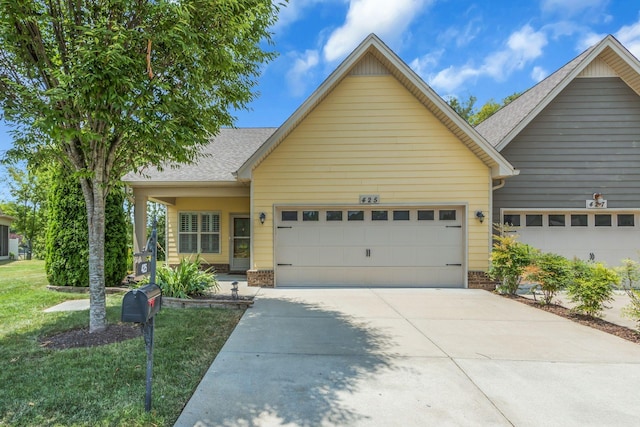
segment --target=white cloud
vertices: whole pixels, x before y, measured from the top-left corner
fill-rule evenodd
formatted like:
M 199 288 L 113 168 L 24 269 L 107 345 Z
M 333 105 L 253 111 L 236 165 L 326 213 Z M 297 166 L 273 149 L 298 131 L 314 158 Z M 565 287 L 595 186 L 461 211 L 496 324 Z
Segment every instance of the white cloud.
M 601 8 L 605 6 L 610 0 L 543 0 L 541 6 L 542 10 L 548 12 L 559 12 L 563 14 L 573 15 L 588 9 Z
M 311 80 L 308 76 L 312 69 L 319 64 L 319 52 L 316 50 L 307 50 L 303 54 L 293 52 L 289 55 L 295 57 L 293 65 L 287 73 L 287 81 L 291 91 L 294 96 L 301 96 L 305 91 L 307 87 L 307 83 Z
M 548 76 L 548 72 L 543 68 L 539 66 L 535 66 L 532 71 L 531 74 L 531 78 L 537 83 L 541 81 Z
M 637 58 L 640 58 L 640 20 L 632 25 L 627 26 L 623 26 L 615 35 L 618 40 Z
M 292 0 L 281 6 L 279 11 L 278 20 L 273 29 L 277 31 L 288 25 L 301 19 L 305 16 L 306 12 L 314 6 L 318 4 L 329 3 L 342 3 L 346 0 Z
M 640 58 L 640 20 L 639 20 L 633 24 L 621 27 L 614 35 L 636 58 Z M 581 52 L 601 41 L 608 34 L 589 32 L 580 39 L 577 44 L 577 50 Z
M 345 22 L 342 26 L 333 31 L 324 47 L 323 54 L 327 61 L 335 61 L 352 51 L 367 35 L 373 32 L 389 42 L 401 36 L 416 16 L 431 0 L 351 0 Z
M 435 88 L 444 91 L 451 92 L 460 87 L 468 80 L 483 76 L 487 76 L 497 80 L 503 80 L 516 70 L 524 69 L 525 65 L 542 55 L 543 49 L 548 43 L 546 35 L 543 31 L 535 31 L 530 25 L 526 25 L 519 30 L 511 34 L 506 42 L 505 48 L 488 55 L 479 67 L 469 63 L 461 67 L 449 67 L 428 78 L 429 84 Z
M 441 49 L 414 59 L 409 65 L 417 74 L 421 75 L 425 75 L 429 73 L 438 63 L 445 50 Z

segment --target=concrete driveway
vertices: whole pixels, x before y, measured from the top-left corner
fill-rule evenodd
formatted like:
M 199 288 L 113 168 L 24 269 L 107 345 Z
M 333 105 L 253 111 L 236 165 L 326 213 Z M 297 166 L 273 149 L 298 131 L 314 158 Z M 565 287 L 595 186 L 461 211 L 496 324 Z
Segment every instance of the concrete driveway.
M 514 301 L 479 290 L 399 289 L 260 289 L 253 307 L 249 308 L 176 422 L 176 426 L 547 426 L 627 426 L 639 424 L 640 346 Z

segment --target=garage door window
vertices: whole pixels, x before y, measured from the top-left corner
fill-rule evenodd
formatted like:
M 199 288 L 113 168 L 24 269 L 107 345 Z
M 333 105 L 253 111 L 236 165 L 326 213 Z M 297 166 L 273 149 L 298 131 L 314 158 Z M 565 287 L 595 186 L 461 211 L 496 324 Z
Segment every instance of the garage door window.
M 534 214 L 532 215 L 526 215 L 526 226 L 529 227 L 541 227 L 542 225 L 542 215 Z
M 503 223 L 511 226 L 518 227 L 521 225 L 520 219 L 520 215 L 516 214 L 511 214 L 509 215 L 504 215 Z
M 396 211 L 393 211 L 393 220 L 396 221 L 409 221 L 410 217 L 410 215 L 409 210 L 400 210 Z
M 552 227 L 564 227 L 565 225 L 565 215 L 551 214 L 553 215 L 549 215 L 549 226 Z
M 326 221 L 342 221 L 343 219 L 343 212 L 341 211 L 327 211 L 326 214 Z
M 611 216 L 612 215 L 606 214 L 599 214 L 595 215 L 595 226 L 598 227 L 609 227 L 612 225 Z
M 421 221 L 433 221 L 434 219 L 434 211 L 432 210 L 418 210 L 418 220 Z
M 584 227 L 588 226 L 588 216 L 585 214 L 572 214 L 571 217 L 571 226 L 574 227 Z
M 442 221 L 455 221 L 456 219 L 456 210 L 440 210 L 439 213 L 439 219 Z
M 618 214 L 617 217 L 617 223 L 618 227 L 633 227 L 635 224 L 634 219 L 634 215 L 632 214 Z
M 385 211 L 375 210 L 371 212 L 371 217 L 372 221 L 387 221 L 388 219 L 388 211 Z
M 298 219 L 298 212 L 296 211 L 283 211 L 281 214 L 282 221 L 297 221 Z
M 364 211 L 348 211 L 348 221 L 364 221 Z
M 319 211 L 303 211 L 303 213 L 302 217 L 303 221 L 319 221 Z

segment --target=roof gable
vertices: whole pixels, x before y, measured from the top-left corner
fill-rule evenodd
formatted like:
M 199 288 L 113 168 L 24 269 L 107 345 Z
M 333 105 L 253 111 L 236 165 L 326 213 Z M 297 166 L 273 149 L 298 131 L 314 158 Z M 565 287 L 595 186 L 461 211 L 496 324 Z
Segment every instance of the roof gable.
M 507 161 L 476 131 L 464 120 L 399 58 L 376 35 L 371 34 L 350 54 L 310 96 L 237 171 L 238 180 L 250 180 L 254 169 L 323 101 L 344 78 L 350 75 L 360 75 L 391 74 L 417 99 L 429 110 L 462 142 L 481 160 L 491 169 L 494 179 L 517 174 L 512 165 Z
M 609 35 L 602 40 L 582 53 L 542 81 L 525 92 L 512 102 L 502 108 L 477 126 L 476 130 L 501 152 L 543 109 L 547 107 L 570 82 L 579 77 L 588 77 L 597 71 L 601 75 L 609 75 L 614 74 L 620 78 L 640 96 L 640 63 L 613 35 Z

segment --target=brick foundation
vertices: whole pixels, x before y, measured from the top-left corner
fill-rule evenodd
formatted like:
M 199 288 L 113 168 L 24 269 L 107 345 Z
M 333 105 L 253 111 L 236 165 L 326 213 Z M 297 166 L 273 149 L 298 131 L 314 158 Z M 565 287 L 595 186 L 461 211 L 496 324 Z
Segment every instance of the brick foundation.
M 486 272 L 480 271 L 468 271 L 468 289 L 482 289 L 491 291 L 495 290 L 496 286 L 499 282 L 496 281 L 490 278 Z
M 274 270 L 247 270 L 247 282 L 248 286 L 274 287 Z

